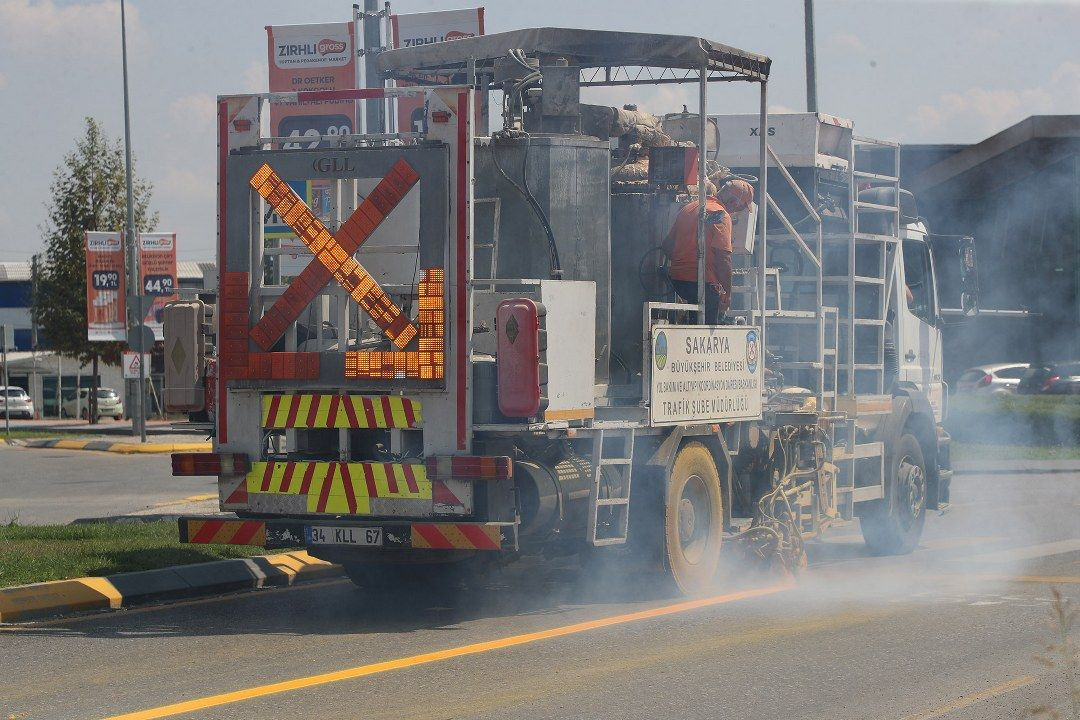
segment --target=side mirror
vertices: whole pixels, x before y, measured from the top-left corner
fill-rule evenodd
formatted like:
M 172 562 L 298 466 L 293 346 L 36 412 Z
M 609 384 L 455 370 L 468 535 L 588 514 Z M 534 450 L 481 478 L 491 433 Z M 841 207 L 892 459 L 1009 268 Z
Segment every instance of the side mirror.
M 975 316 L 978 312 L 979 292 L 975 243 L 973 237 L 962 237 L 959 243 L 961 294 L 961 308 L 965 316 Z

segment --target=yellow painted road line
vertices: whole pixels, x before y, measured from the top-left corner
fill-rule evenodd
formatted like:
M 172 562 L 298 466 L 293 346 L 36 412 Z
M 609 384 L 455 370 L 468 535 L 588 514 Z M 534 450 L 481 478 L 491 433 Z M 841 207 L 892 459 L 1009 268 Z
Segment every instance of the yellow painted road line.
M 673 604 L 636 612 L 607 617 L 589 621 L 432 652 L 279 682 L 110 717 L 106 720 L 150 720 L 184 714 L 281 693 L 293 691 L 451 659 L 513 647 L 608 627 L 671 615 L 701 608 L 779 593 L 795 587 L 792 582 L 747 590 Z
M 1030 684 L 1037 679 L 1033 676 L 1021 676 L 979 692 L 960 697 L 953 701 L 917 714 L 908 716 L 903 720 L 930 720 L 941 717 L 956 710 L 962 709 L 981 701 L 1005 694 L 1011 691 Z

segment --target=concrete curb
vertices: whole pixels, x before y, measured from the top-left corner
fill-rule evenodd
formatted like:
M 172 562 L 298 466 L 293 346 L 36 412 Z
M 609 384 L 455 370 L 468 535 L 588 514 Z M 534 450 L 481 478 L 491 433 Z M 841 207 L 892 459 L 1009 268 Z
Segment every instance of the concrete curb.
M 126 454 L 188 452 L 208 452 L 212 450 L 212 443 L 207 442 L 191 443 L 142 443 L 118 442 L 101 440 L 39 439 L 41 440 L 26 440 L 23 447 L 32 448 L 46 448 L 99 451 Z
M 177 566 L 144 571 L 39 583 L 0 589 L 0 622 L 21 621 L 90 610 L 118 609 L 149 601 L 173 600 L 238 590 L 287 585 L 340 575 L 341 567 L 312 557 L 302 550 L 288 553 Z

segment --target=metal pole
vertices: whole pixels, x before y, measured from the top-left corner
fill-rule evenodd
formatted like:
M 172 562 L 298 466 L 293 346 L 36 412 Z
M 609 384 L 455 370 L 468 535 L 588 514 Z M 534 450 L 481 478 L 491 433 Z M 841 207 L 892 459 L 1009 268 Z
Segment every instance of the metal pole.
M 760 87 L 759 128 L 759 163 L 758 212 L 759 252 L 758 263 L 760 330 L 761 335 L 759 347 L 766 348 L 766 330 L 765 315 L 767 295 L 766 289 L 767 269 L 767 219 L 768 205 L 767 170 L 768 136 L 767 91 L 767 81 L 762 81 Z
M 141 341 L 145 319 L 141 299 L 143 295 L 138 270 L 138 257 L 134 221 L 134 206 L 131 149 L 130 112 L 128 82 L 128 67 L 126 49 L 126 25 L 125 2 L 121 0 L 123 89 L 124 100 L 125 148 L 127 195 L 127 212 L 126 229 L 129 260 L 128 270 L 129 290 L 134 288 L 134 294 L 139 300 L 135 309 L 128 308 L 129 318 L 133 311 L 137 317 L 137 324 Z M 140 362 L 139 384 L 137 390 L 137 405 L 138 419 L 133 418 L 133 434 L 137 427 L 142 442 L 146 442 L 145 413 L 145 372 L 144 363 Z M 136 323 L 129 322 L 129 328 Z
M 11 445 L 10 422 L 10 396 L 8 392 L 9 379 L 8 374 L 7 349 L 7 327 L 4 325 L 0 325 L 0 345 L 2 345 L 3 379 L 3 389 L 5 405 L 4 409 L 5 431 L 5 442 Z
M 363 17 L 359 5 L 354 3 L 352 7 L 353 11 L 353 48 L 355 65 L 354 74 L 354 86 L 359 89 L 365 86 L 361 65 L 362 60 L 367 64 L 361 46 L 361 39 L 363 24 Z M 357 99 L 354 103 L 354 132 L 361 134 L 366 134 L 366 124 L 363 110 L 365 102 Z
M 697 276 L 698 324 L 713 324 L 716 318 L 705 318 L 705 264 L 706 258 L 705 225 L 707 197 L 706 186 L 707 179 L 706 166 L 707 159 L 705 142 L 707 126 L 707 86 L 708 66 L 704 62 L 699 69 L 699 96 L 698 181 Z
M 807 112 L 817 112 L 818 106 L 816 84 L 816 59 L 813 12 L 813 0 L 804 0 L 805 51 L 805 63 L 807 95 Z
M 381 24 L 379 15 L 379 0 L 364 0 L 364 44 L 365 88 L 380 88 L 385 86 L 376 64 L 376 58 L 381 48 Z M 384 104 L 380 101 L 365 101 L 366 131 L 370 133 L 385 133 L 384 112 Z

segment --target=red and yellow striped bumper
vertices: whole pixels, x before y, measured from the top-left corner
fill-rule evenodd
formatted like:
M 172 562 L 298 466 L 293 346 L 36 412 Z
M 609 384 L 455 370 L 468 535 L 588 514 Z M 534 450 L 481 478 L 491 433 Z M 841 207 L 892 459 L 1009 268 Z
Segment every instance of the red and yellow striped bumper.
M 378 547 L 364 546 L 365 551 L 384 549 L 509 551 L 517 549 L 517 536 L 515 523 L 453 522 L 421 523 L 417 522 L 302 522 L 292 519 L 253 520 L 223 519 L 207 517 L 180 517 L 179 522 L 180 542 L 192 544 L 224 544 L 258 546 L 276 549 L 301 547 L 305 545 L 306 528 L 322 526 L 368 528 L 382 528 L 382 545 Z

